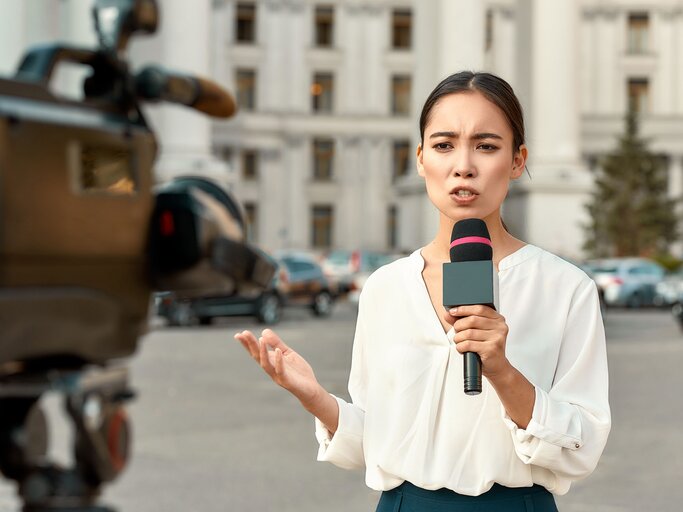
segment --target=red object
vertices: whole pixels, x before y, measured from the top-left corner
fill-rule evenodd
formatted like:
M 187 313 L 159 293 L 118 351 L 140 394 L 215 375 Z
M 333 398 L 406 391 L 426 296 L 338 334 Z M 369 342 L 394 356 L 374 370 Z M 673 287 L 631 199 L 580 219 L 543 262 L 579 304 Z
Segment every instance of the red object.
M 360 270 L 360 259 L 361 259 L 359 251 L 353 251 L 350 260 L 351 270 L 353 273 L 361 271 Z
M 611 279 L 613 284 L 621 285 L 624 283 L 623 279 L 618 277 L 615 277 Z
M 107 433 L 107 444 L 109 453 L 113 468 L 117 473 L 123 470 L 128 460 L 129 435 L 128 428 L 127 416 L 123 408 L 119 407 L 108 420 Z
M 451 242 L 450 248 L 452 248 L 462 244 L 471 243 L 481 243 L 492 247 L 492 243 L 490 239 L 484 237 L 472 236 L 469 237 L 465 237 L 456 239 Z
M 160 231 L 163 236 L 171 236 L 175 233 L 175 228 L 173 214 L 169 211 L 165 211 L 161 213 L 160 220 Z

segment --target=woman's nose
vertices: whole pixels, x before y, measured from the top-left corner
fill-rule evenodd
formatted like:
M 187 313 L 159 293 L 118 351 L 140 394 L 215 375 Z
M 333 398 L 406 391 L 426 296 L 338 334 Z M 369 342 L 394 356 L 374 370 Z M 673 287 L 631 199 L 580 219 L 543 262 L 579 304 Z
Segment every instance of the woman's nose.
M 465 151 L 461 151 L 457 156 L 454 163 L 454 173 L 456 177 L 462 177 L 471 178 L 476 176 L 476 169 L 469 154 Z

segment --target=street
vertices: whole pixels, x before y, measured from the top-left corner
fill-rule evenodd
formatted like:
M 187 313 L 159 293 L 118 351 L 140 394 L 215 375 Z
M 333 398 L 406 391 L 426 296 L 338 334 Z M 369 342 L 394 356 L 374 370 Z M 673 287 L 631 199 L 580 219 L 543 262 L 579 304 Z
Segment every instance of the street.
M 119 480 L 106 489 L 103 501 L 123 512 L 191 511 L 284 512 L 337 512 L 374 510 L 379 494 L 366 488 L 362 472 L 346 471 L 315 460 L 317 449 L 311 417 L 287 393 L 276 387 L 231 336 L 239 329 L 261 330 L 252 319 L 222 319 L 210 327 L 187 329 L 158 327 L 143 339 L 138 354 L 131 360 L 132 382 L 139 395 L 129 410 L 134 430 L 134 454 L 130 466 Z M 613 431 L 596 472 L 557 500 L 562 512 L 678 511 L 683 500 L 683 399 L 683 336 L 667 310 L 609 310 L 605 315 L 608 343 Z M 319 380 L 331 392 L 345 397 L 355 313 L 348 303 L 340 303 L 330 319 L 317 319 L 306 310 L 289 309 L 276 331 L 311 363 Z M 0 512 L 17 510 L 12 487 L 4 480 L 0 486 Z M 55 426 L 55 456 L 67 459 L 64 426 Z M 47 401 L 47 409 L 58 409 L 58 404 Z

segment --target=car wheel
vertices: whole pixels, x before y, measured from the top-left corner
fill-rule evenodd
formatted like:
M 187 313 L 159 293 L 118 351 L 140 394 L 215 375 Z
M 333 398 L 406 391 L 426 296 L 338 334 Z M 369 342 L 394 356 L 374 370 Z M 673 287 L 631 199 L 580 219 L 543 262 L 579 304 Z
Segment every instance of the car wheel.
M 172 325 L 187 327 L 196 325 L 198 321 L 189 303 L 178 303 L 175 307 L 171 316 L 172 320 Z
M 632 308 L 639 308 L 643 306 L 643 301 L 640 294 L 638 293 L 633 293 L 633 294 L 629 296 L 626 302 L 627 307 Z
M 268 293 L 263 295 L 259 301 L 256 314 L 257 318 L 260 322 L 269 325 L 277 324 L 280 321 L 282 313 L 282 304 L 276 294 Z
M 682 331 L 683 329 L 683 306 L 680 302 L 676 302 L 672 307 L 671 311 L 676 321 L 681 329 Z
M 333 300 L 331 294 L 327 291 L 322 291 L 314 297 L 314 301 L 312 306 L 314 314 L 321 317 L 327 316 L 331 313 L 333 304 Z

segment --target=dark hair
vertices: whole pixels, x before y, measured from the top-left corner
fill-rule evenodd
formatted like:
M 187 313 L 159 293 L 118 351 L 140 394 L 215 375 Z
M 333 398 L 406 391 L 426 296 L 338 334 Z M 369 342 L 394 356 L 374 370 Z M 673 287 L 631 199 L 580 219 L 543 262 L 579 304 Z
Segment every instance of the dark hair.
M 483 95 L 503 112 L 513 132 L 513 152 L 518 151 L 520 146 L 525 143 L 525 132 L 522 108 L 511 86 L 503 79 L 490 73 L 481 72 L 462 71 L 449 76 L 439 83 L 426 100 L 422 110 L 419 123 L 421 144 L 424 143 L 424 132 L 433 108 L 442 97 L 456 93 L 477 91 Z

